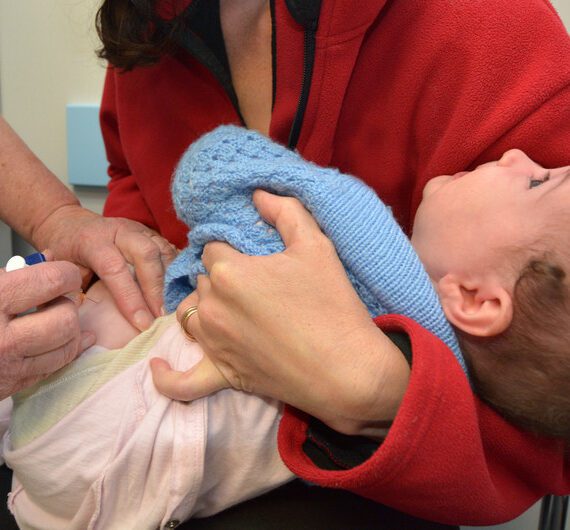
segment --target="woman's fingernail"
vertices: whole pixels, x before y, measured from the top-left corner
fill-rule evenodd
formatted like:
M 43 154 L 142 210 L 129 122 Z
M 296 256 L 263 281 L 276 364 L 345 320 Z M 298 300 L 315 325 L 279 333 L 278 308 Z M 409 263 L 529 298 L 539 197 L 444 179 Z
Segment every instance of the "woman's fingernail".
M 65 297 L 72 301 L 77 307 L 81 306 L 86 297 L 82 290 L 80 291 L 75 291 L 68 293 L 63 297 Z
M 162 306 L 160 310 L 161 317 L 162 316 L 168 315 L 167 314 L 165 306 Z
M 45 249 L 41 251 L 41 254 L 43 254 L 47 262 L 48 261 L 52 261 L 54 260 L 54 256 L 52 251 L 48 249 Z
M 153 319 L 152 315 L 148 311 L 140 310 L 135 313 L 134 318 L 134 322 L 136 327 L 141 331 L 148 329 L 152 325 Z

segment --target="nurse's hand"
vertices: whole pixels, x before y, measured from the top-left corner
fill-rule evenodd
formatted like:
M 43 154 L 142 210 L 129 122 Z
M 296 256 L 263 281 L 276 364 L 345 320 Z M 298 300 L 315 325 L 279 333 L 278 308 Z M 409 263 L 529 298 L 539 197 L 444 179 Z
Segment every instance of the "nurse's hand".
M 46 377 L 75 358 L 77 354 L 93 344 L 96 336 L 90 332 L 81 332 L 79 326 L 77 304 L 62 296 L 68 293 L 77 292 L 81 286 L 81 277 L 79 269 L 73 264 L 65 262 L 48 262 L 10 272 L 0 269 L 0 400 Z M 21 316 L 18 315 L 37 306 L 38 311 Z
M 91 270 L 106 284 L 121 312 L 133 326 L 140 330 L 148 329 L 155 317 L 161 315 L 163 282 L 165 270 L 177 253 L 175 247 L 157 233 L 138 222 L 121 218 L 105 218 L 77 205 L 69 205 L 59 209 L 46 220 L 34 235 L 34 241 L 37 248 L 49 248 L 57 259 L 64 259 L 85 267 L 84 275 L 89 276 Z M 130 271 L 130 266 L 134 267 L 136 282 Z
M 393 420 L 407 386 L 409 367 L 402 354 L 374 324 L 350 283 L 331 243 L 322 233 L 314 220 L 298 201 L 257 191 L 254 196 L 255 203 L 262 216 L 279 231 L 286 247 L 285 252 L 268 256 L 245 256 L 223 243 L 208 243 L 202 259 L 209 275 L 199 277 L 197 290 L 180 305 L 178 312 L 179 319 L 188 306 L 196 305 L 199 310 L 185 322 L 187 331 L 196 338 L 206 353 L 204 361 L 186 373 L 173 372 L 160 358 L 152 360 L 153 377 L 158 390 L 175 399 L 192 400 L 222 388 L 229 387 L 272 397 L 292 405 L 320 419 L 336 430 L 348 434 L 372 435 L 384 430 L 386 421 Z

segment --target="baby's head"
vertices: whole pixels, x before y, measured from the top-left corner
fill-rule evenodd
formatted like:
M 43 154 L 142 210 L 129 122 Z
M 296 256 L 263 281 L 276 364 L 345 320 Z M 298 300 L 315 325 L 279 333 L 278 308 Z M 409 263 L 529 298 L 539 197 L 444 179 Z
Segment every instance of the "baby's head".
M 415 220 L 412 242 L 434 283 L 447 318 L 455 326 L 477 394 L 515 424 L 540 434 L 570 438 L 570 166 L 548 170 L 535 163 L 519 150 L 510 150 L 499 161 L 484 164 L 473 171 L 434 178 L 427 185 Z

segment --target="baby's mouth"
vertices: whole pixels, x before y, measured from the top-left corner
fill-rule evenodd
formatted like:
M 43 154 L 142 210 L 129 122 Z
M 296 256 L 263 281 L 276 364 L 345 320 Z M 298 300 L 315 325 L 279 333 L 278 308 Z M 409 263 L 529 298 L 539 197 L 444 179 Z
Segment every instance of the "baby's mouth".
M 461 171 L 452 176 L 451 180 L 456 180 L 460 178 L 469 173 L 468 171 Z

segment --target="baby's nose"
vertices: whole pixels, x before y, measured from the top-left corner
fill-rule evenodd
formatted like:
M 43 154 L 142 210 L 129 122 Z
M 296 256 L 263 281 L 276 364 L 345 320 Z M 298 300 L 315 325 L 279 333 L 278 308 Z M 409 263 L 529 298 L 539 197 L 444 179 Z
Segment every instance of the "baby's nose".
M 498 166 L 507 167 L 515 167 L 528 168 L 528 170 L 535 170 L 540 166 L 536 163 L 521 150 L 519 149 L 512 149 L 505 152 L 501 158 L 497 163 Z
M 524 160 L 529 158 L 524 152 L 519 149 L 510 149 L 504 153 L 498 162 L 498 166 L 511 166 Z

